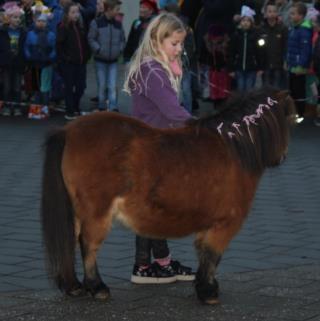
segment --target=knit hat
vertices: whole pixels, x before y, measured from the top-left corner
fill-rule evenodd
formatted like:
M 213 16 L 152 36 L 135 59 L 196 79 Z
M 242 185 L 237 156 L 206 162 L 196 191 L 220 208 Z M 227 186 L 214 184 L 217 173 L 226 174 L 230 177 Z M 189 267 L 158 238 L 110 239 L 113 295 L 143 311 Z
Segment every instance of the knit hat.
M 256 12 L 252 9 L 249 7 L 244 5 L 244 6 L 241 7 L 241 19 L 245 17 L 249 18 L 253 21 L 254 21 L 254 17 L 256 14 Z
M 157 14 L 159 10 L 158 8 L 158 4 L 157 4 L 156 0 L 141 0 L 140 3 L 140 5 L 143 5 L 147 7 L 153 11 L 153 12 Z
M 16 4 L 18 3 L 13 1 L 11 2 L 7 2 L 3 5 L 2 9 L 3 7 L 6 16 L 10 16 L 14 14 L 19 14 L 21 15 L 25 12 Z

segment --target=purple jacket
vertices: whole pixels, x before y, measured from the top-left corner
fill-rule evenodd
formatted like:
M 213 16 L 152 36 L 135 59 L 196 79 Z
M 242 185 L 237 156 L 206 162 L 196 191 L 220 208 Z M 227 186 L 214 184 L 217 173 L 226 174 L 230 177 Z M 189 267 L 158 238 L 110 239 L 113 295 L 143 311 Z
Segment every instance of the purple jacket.
M 153 127 L 160 128 L 181 127 L 191 116 L 179 103 L 177 94 L 172 87 L 167 73 L 160 64 L 154 60 L 144 63 L 141 67 L 141 76 L 138 77 L 136 85 L 131 82 L 132 92 L 132 98 L 133 102 L 132 115 L 142 121 Z

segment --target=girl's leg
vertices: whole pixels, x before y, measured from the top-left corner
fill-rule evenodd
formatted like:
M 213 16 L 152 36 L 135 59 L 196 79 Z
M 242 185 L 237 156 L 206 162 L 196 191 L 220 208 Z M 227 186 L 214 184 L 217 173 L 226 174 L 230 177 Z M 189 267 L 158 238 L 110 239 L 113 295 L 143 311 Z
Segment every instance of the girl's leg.
M 256 79 L 256 72 L 254 71 L 249 71 L 245 72 L 246 74 L 246 80 L 245 91 L 247 91 L 253 89 L 255 85 Z
M 75 112 L 74 107 L 74 92 L 73 94 L 74 88 L 74 79 L 73 81 L 75 69 L 73 65 L 69 64 L 61 64 L 60 69 L 61 75 L 63 79 L 65 87 L 65 94 L 66 114 L 68 116 L 73 117 Z
M 86 86 L 86 65 L 80 65 L 75 68 L 77 68 L 77 72 L 74 74 L 78 76 L 74 79 L 75 88 L 74 97 L 74 110 L 79 113 L 80 113 L 80 101 L 84 93 Z
M 112 63 L 107 65 L 107 81 L 108 95 L 108 99 L 109 103 L 108 108 L 111 111 L 117 110 L 118 112 L 117 93 L 117 71 L 118 67 L 117 63 Z
M 245 89 L 245 79 L 244 72 L 240 71 L 238 71 L 234 74 L 236 74 L 236 78 L 237 88 L 238 91 L 244 91 Z
M 136 235 L 136 248 L 135 261 L 135 265 L 141 266 L 146 266 L 151 264 L 151 240 L 147 238 L 146 238 Z
M 10 109 L 9 105 L 10 106 L 9 102 L 11 102 L 10 96 L 11 84 L 11 79 L 10 70 L 8 69 L 4 69 L 3 72 L 3 92 L 4 106 L 1 112 L 2 115 L 5 116 L 10 116 L 11 112 Z
M 107 108 L 106 103 L 106 94 L 107 74 L 107 64 L 105 63 L 100 62 L 96 61 L 97 84 L 98 86 L 98 107 L 100 110 L 104 110 Z

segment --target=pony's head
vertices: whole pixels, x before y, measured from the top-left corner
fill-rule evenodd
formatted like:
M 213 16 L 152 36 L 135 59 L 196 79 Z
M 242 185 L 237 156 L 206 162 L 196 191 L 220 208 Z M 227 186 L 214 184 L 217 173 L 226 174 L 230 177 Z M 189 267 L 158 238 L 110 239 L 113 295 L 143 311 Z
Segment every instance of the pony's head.
M 241 161 L 242 166 L 251 171 L 260 171 L 267 167 L 279 165 L 286 156 L 288 150 L 289 134 L 289 125 L 294 123 L 295 117 L 295 106 L 293 100 L 286 91 L 280 91 L 273 88 L 262 88 L 262 89 L 251 91 L 245 94 L 236 93 L 231 96 L 218 114 L 202 118 L 191 122 L 190 126 L 194 126 L 209 129 L 219 135 L 230 147 L 235 156 Z

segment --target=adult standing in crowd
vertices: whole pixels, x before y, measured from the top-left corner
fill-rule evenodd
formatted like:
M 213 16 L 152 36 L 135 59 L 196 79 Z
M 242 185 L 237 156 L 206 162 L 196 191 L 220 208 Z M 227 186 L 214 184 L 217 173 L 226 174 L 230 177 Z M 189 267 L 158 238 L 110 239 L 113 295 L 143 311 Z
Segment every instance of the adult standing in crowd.
M 125 62 L 129 62 L 139 45 L 141 41 L 143 35 L 146 29 L 152 18 L 158 14 L 158 6 L 156 0 L 141 0 L 140 3 L 139 14 L 139 18 L 135 20 L 132 24 L 129 34 L 127 42 L 123 54 Z

